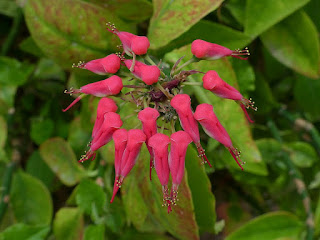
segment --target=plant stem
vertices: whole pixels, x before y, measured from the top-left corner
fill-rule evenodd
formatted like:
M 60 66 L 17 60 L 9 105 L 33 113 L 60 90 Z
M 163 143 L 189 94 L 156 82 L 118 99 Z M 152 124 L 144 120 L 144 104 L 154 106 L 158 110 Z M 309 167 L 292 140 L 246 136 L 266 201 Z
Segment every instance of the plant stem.
M 292 162 L 288 153 L 284 152 L 284 157 L 285 163 L 289 169 L 289 173 L 292 177 L 295 183 L 297 190 L 297 191 L 301 198 L 307 215 L 306 223 L 307 231 L 306 239 L 308 240 L 312 240 L 313 239 L 314 231 L 314 223 L 310 197 L 303 179 L 302 175 Z M 280 134 L 278 129 L 273 120 L 269 119 L 267 123 L 268 126 L 275 139 L 282 143 L 283 141 Z
M 192 58 L 183 64 L 175 70 L 175 73 L 179 72 L 180 70 L 190 64 L 196 62 L 198 62 L 202 59 L 199 59 L 193 56 Z
M 14 42 L 17 35 L 18 35 L 20 26 L 21 23 L 23 18 L 23 14 L 21 8 L 17 8 L 16 14 L 14 18 L 12 27 L 11 28 L 7 38 L 3 44 L 2 47 L 1 51 L 1 55 L 7 55 L 9 50 Z
M 8 205 L 10 189 L 12 178 L 13 172 L 15 169 L 16 163 L 14 162 L 12 162 L 7 165 L 3 178 L 2 192 L 0 200 L 0 223 L 4 216 Z
M 184 82 L 181 84 L 185 85 L 198 86 L 202 86 L 202 83 L 200 82 Z

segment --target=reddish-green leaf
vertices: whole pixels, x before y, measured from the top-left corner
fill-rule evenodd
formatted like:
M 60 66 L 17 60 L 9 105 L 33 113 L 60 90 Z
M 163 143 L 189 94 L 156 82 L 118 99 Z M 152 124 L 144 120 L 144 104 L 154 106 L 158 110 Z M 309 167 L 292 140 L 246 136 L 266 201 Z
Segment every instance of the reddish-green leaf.
M 153 0 L 154 8 L 154 12 L 152 17 L 150 23 L 148 34 L 151 44 L 151 49 L 156 49 L 160 47 L 164 46 L 174 39 L 178 37 L 189 29 L 202 18 L 215 9 L 224 1 L 222 0 L 174 0 L 176 1 L 169 0 Z
M 106 30 L 105 23 L 109 21 L 115 23 L 117 27 L 123 31 L 135 31 L 117 17 L 114 13 L 107 8 L 103 8 L 97 5 L 77 0 L 56 0 L 53 5 L 52 1 L 40 0 L 28 0 L 25 9 L 25 13 L 27 24 L 33 38 L 44 53 L 52 58 L 58 63 L 64 66 L 71 67 L 72 62 L 84 61 L 102 57 L 113 50 L 116 50 L 116 46 L 119 42 L 116 36 L 111 34 Z

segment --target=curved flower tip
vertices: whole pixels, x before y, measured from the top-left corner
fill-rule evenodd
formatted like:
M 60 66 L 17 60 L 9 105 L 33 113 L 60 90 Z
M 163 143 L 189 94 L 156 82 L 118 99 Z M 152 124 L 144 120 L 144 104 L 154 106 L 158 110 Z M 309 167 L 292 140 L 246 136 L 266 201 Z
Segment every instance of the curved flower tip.
M 237 50 L 233 51 L 227 48 L 217 44 L 208 42 L 203 40 L 198 39 L 193 41 L 191 47 L 191 51 L 195 57 L 196 57 L 200 59 L 213 60 L 221 58 L 226 56 L 230 56 L 244 60 L 248 60 L 247 59 L 239 56 L 249 56 L 250 54 L 248 49 L 247 48 L 243 50 Z
M 141 80 L 148 85 L 151 85 L 157 82 L 160 76 L 160 70 L 157 66 L 151 65 L 147 65 L 139 61 L 135 61 L 135 64 L 132 72 L 134 76 Z M 130 69 L 133 63 L 133 60 L 124 60 L 124 62 L 127 68 Z
M 120 176 L 116 176 L 114 184 L 112 198 L 111 197 L 110 203 L 111 203 L 113 202 L 116 195 L 119 189 L 120 187 L 121 189 L 121 186 L 122 182 L 120 182 L 119 177 Z
M 122 90 L 123 86 L 122 79 L 115 75 L 111 77 L 104 80 L 88 84 L 83 86 L 79 89 L 70 89 L 69 91 L 65 90 L 64 93 L 71 94 L 69 95 L 81 93 L 91 95 L 98 97 L 104 97 L 113 95 L 117 95 Z M 68 110 L 86 95 L 81 95 L 75 99 L 67 108 L 63 110 L 64 112 Z
M 216 95 L 220 97 L 237 101 L 242 109 L 246 117 L 250 123 L 253 123 L 246 110 L 246 109 L 250 108 L 256 111 L 258 110 L 255 106 L 254 108 L 254 103 L 250 98 L 249 100 L 243 97 L 241 93 L 236 89 L 230 85 L 220 78 L 217 72 L 213 70 L 209 70 L 202 78 L 203 82 L 203 87 Z
M 76 67 L 89 70 L 90 71 L 97 74 L 102 75 L 109 74 L 113 74 L 117 72 L 120 68 L 121 61 L 119 57 L 115 54 L 111 54 L 103 58 L 93 60 L 86 63 L 81 61 L 76 65 L 74 63 L 72 67 Z
M 195 118 L 202 126 L 207 135 L 216 140 L 225 146 L 229 151 L 234 159 L 243 171 L 242 164 L 243 166 L 243 163 L 240 158 L 240 152 L 239 152 L 233 147 L 232 142 L 229 135 L 225 129 L 221 124 L 215 114 L 213 110 L 213 106 L 209 104 L 204 103 L 197 106 L 194 116 Z
M 103 122 L 104 118 L 104 114 L 110 112 L 116 112 L 118 108 L 114 100 L 104 97 L 105 98 L 101 98 L 98 104 L 97 110 L 97 114 L 94 126 L 92 132 L 92 138 L 94 138 L 95 137 L 96 133 L 100 128 Z
M 143 55 L 147 53 L 149 46 L 150 48 L 150 43 L 147 37 L 143 36 L 137 36 L 132 39 L 131 46 L 132 51 L 137 55 Z
M 138 118 L 142 123 L 142 129 L 146 136 L 146 143 L 148 150 L 150 154 L 150 172 L 149 177 L 151 181 L 152 179 L 151 174 L 153 166 L 154 166 L 154 157 L 152 149 L 149 145 L 149 140 L 153 135 L 157 133 L 157 122 L 156 124 L 157 119 L 160 115 L 158 111 L 157 110 L 153 108 L 147 107 L 139 112 L 138 114 Z

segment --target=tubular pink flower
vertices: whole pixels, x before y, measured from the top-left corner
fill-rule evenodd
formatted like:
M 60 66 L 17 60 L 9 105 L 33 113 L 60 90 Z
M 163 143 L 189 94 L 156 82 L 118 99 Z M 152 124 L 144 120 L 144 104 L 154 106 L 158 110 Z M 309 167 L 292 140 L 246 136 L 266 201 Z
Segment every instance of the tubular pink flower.
M 115 180 L 114 184 L 113 193 L 110 203 L 112 203 L 116 194 L 121 186 L 119 179 L 120 178 L 121 166 L 121 162 L 123 154 L 127 145 L 128 133 L 126 129 L 119 129 L 114 132 L 112 137 L 114 141 L 115 149 Z
M 139 61 L 136 61 L 135 64 L 132 74 L 139 79 L 140 79 L 148 85 L 151 85 L 157 82 L 160 76 L 160 71 L 158 67 L 154 65 L 147 65 Z M 131 60 L 124 60 L 124 62 L 127 68 L 130 69 L 130 68 L 133 63 L 133 61 Z
M 138 113 L 138 118 L 142 123 L 142 129 L 144 133 L 146 136 L 146 143 L 148 150 L 150 154 L 150 181 L 151 179 L 151 174 L 152 168 L 154 165 L 153 158 L 154 160 L 153 152 L 150 146 L 149 145 L 149 140 L 153 135 L 157 133 L 157 122 L 156 124 L 157 119 L 160 115 L 158 111 L 155 109 L 148 107 Z
M 98 97 L 104 97 L 112 95 L 117 95 L 122 90 L 123 86 L 122 79 L 115 75 L 111 77 L 104 80 L 92 83 L 86 85 L 81 87 L 80 89 L 76 89 L 68 91 L 64 92 L 70 94 L 75 94 L 80 93 L 92 95 Z M 64 112 L 68 110 L 80 100 L 84 96 L 82 95 L 81 95 L 75 99 L 66 109 L 63 109 L 63 113 Z
M 150 45 L 150 43 L 147 37 L 143 36 L 138 36 L 131 33 L 117 30 L 115 26 L 111 23 L 107 23 L 107 30 L 114 34 L 118 36 L 122 44 L 124 51 L 127 55 L 132 56 L 133 54 L 140 55 L 146 54 L 148 49 Z
M 254 108 L 254 102 L 243 97 L 239 91 L 230 85 L 220 78 L 217 72 L 213 70 L 209 70 L 202 78 L 203 82 L 203 87 L 208 90 L 209 90 L 216 95 L 222 98 L 224 98 L 234 100 L 239 103 L 245 115 L 250 123 L 254 122 L 249 116 L 246 109 L 250 108 L 256 111 L 258 110 L 255 106 Z
M 209 60 L 213 60 L 221 58 L 227 56 L 238 58 L 243 60 L 247 60 L 247 58 L 240 57 L 240 56 L 245 55 L 250 55 L 248 49 L 242 50 L 237 50 L 233 51 L 227 48 L 220 45 L 208 42 L 203 40 L 198 39 L 193 41 L 191 47 L 191 51 L 196 58 Z
M 90 145 L 90 148 L 88 152 L 87 151 L 85 155 L 83 155 L 79 161 L 80 162 L 86 161 L 92 157 L 92 155 L 94 159 L 96 154 L 95 151 L 96 151 L 101 147 L 108 143 L 111 139 L 114 132 L 121 127 L 123 123 L 120 118 L 120 115 L 116 113 L 112 112 L 109 112 L 104 114 L 104 120 L 100 128 L 97 132 Z
M 208 163 L 210 167 L 212 167 L 205 154 L 205 152 L 200 143 L 200 136 L 197 122 L 194 118 L 193 113 L 191 107 L 191 100 L 188 94 L 177 94 L 177 95 L 173 97 L 170 103 L 171 105 L 176 111 L 179 117 L 181 125 L 185 132 L 189 134 L 196 146 L 200 157 L 202 158 L 203 162 L 207 162 Z
M 126 148 L 123 154 L 121 162 L 120 178 L 119 183 L 120 187 L 124 179 L 127 175 L 132 169 L 135 164 L 141 149 L 142 144 L 146 141 L 146 136 L 141 129 L 132 129 L 128 131 L 128 136 Z
M 97 114 L 94 126 L 92 132 L 92 138 L 94 138 L 96 134 L 96 133 L 100 128 L 103 122 L 104 118 L 104 114 L 110 112 L 116 112 L 118 108 L 114 100 L 104 97 L 106 98 L 101 98 L 98 104 L 97 110 Z
M 209 104 L 204 103 L 197 106 L 194 116 L 197 121 L 201 124 L 205 132 L 212 138 L 218 141 L 224 145 L 229 151 L 234 159 L 243 171 L 243 166 L 242 168 L 243 163 L 240 158 L 240 154 L 237 150 L 237 149 L 233 147 L 232 142 L 229 135 L 225 129 L 221 124 L 215 114 L 213 110 L 213 106 Z
M 170 172 L 169 168 L 168 157 L 168 146 L 170 142 L 170 138 L 166 135 L 161 133 L 156 133 L 156 134 L 152 136 L 149 140 L 149 145 L 152 149 L 154 157 L 155 167 L 155 169 L 161 184 L 162 185 L 163 197 L 164 206 L 168 206 L 168 213 L 172 212 L 171 211 L 171 203 L 168 190 L 168 184 Z
M 183 131 L 179 131 L 174 133 L 173 133 L 170 138 L 171 148 L 169 156 L 169 168 L 171 173 L 172 179 L 172 181 L 171 200 L 173 204 L 176 204 L 178 191 L 178 188 L 182 180 L 184 175 L 185 163 L 185 158 L 188 145 L 192 142 L 192 140 L 189 135 L 189 134 Z
M 101 75 L 109 74 L 113 74 L 117 72 L 120 68 L 121 59 L 115 54 L 111 54 L 103 58 L 93 60 L 86 63 L 82 62 L 81 62 L 77 65 L 73 65 L 73 67 L 77 67 L 79 68 L 86 69 L 94 73 Z

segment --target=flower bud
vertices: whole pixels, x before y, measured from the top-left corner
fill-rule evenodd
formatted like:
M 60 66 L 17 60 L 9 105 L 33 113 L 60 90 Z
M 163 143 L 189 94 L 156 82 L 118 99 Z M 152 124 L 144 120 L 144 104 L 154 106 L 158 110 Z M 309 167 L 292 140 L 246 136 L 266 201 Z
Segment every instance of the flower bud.
M 122 157 L 127 144 L 128 134 L 127 130 L 125 129 L 119 129 L 114 132 L 112 137 L 114 141 L 115 151 L 115 179 L 113 191 L 113 194 L 110 202 L 112 203 L 116 194 L 118 190 L 121 185 L 119 179 L 120 178 L 121 166 Z
M 220 97 L 237 101 L 240 105 L 243 111 L 249 122 L 253 123 L 247 112 L 246 108 L 250 108 L 256 111 L 258 110 L 255 106 L 254 108 L 254 102 L 243 97 L 239 91 L 230 85 L 220 78 L 217 72 L 213 70 L 209 70 L 202 78 L 203 82 L 203 87 L 208 90 L 209 90 L 216 95 Z
M 98 104 L 97 110 L 97 114 L 95 122 L 92 133 L 92 138 L 94 138 L 96 133 L 101 126 L 103 122 L 104 118 L 104 114 L 110 112 L 116 112 L 118 108 L 116 104 L 112 99 L 104 97 L 105 98 L 101 98 Z
M 150 154 L 150 181 L 151 179 L 151 175 L 152 167 L 154 166 L 153 159 L 153 152 L 150 146 L 149 145 L 149 140 L 153 135 L 157 133 L 157 125 L 156 121 L 160 114 L 159 113 L 157 110 L 149 107 L 147 107 L 138 113 L 138 117 L 139 119 L 142 123 L 142 129 L 144 133 L 146 136 L 146 143 L 148 150 Z
M 226 56 L 230 56 L 244 60 L 248 59 L 240 57 L 240 55 L 250 55 L 250 54 L 247 48 L 244 50 L 237 50 L 233 51 L 227 48 L 220 45 L 208 42 L 203 40 L 197 39 L 192 42 L 191 49 L 192 54 L 197 58 L 201 59 L 212 60 L 218 59 Z
M 117 72 L 120 68 L 121 59 L 115 54 L 111 54 L 103 58 L 93 60 L 86 63 L 81 62 L 76 66 L 74 64 L 74 67 L 79 67 L 79 68 L 86 69 L 94 73 L 101 75 L 109 74 L 113 74 Z
M 160 71 L 158 67 L 154 65 L 147 65 L 139 61 L 136 61 L 135 64 L 132 74 L 139 79 L 140 79 L 148 85 L 151 85 L 157 82 L 160 76 Z M 124 63 L 129 70 L 133 62 L 132 60 L 125 60 Z
M 171 148 L 169 156 L 169 167 L 171 174 L 172 178 L 172 182 L 171 199 L 173 203 L 174 204 L 175 204 L 177 200 L 178 188 L 182 180 L 184 175 L 185 163 L 185 158 L 188 145 L 192 142 L 192 140 L 189 135 L 189 134 L 183 131 L 179 131 L 174 133 L 170 136 L 170 138 Z
M 235 160 L 242 170 L 243 170 L 242 163 L 243 165 L 243 163 L 240 158 L 240 153 L 233 147 L 232 142 L 229 135 L 225 129 L 221 124 L 215 114 L 213 110 L 213 106 L 209 104 L 204 103 L 197 106 L 194 116 L 197 121 L 201 124 L 205 132 L 212 138 L 218 141 L 224 145 L 229 151 Z
M 122 90 L 123 86 L 122 79 L 115 75 L 111 77 L 104 80 L 92 83 L 86 85 L 81 87 L 80 89 L 76 89 L 68 91 L 65 91 L 65 93 L 74 94 L 80 93 L 89 94 L 98 97 L 104 97 L 112 95 L 117 95 Z M 83 96 L 79 95 L 81 96 L 78 97 L 65 109 L 62 111 L 64 112 L 68 110 L 80 100 Z
M 131 47 L 133 52 L 137 55 L 143 55 L 147 53 L 149 46 L 150 48 L 150 43 L 147 37 L 143 36 L 137 36 L 132 39 Z

